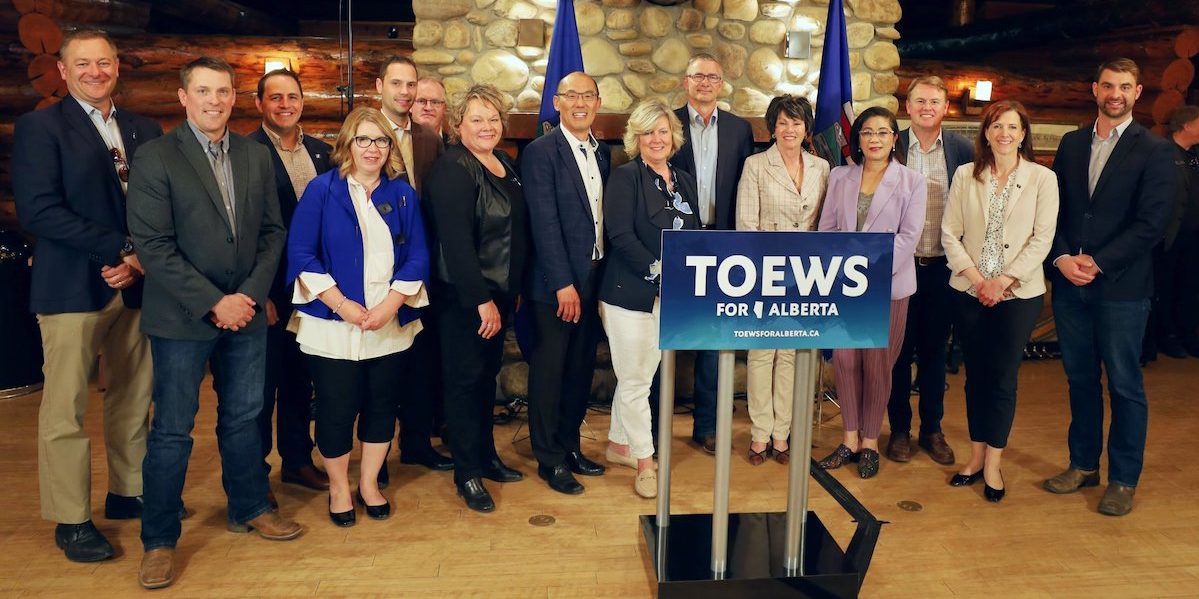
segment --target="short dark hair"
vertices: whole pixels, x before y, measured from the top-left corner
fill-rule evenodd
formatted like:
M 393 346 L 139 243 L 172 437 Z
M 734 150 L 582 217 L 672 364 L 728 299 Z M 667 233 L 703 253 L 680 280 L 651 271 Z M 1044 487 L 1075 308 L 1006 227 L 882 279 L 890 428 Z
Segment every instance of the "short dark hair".
M 265 83 L 269 78 L 277 76 L 282 76 L 291 78 L 296 84 L 300 91 L 302 97 L 303 93 L 302 85 L 298 76 L 295 72 L 285 68 L 281 68 L 270 71 L 263 75 L 258 81 L 256 94 L 258 99 L 262 99 L 265 91 Z
M 95 29 L 79 29 L 65 33 L 60 46 L 58 54 L 61 61 L 65 57 L 65 53 L 68 46 L 75 42 L 97 39 L 105 40 L 112 49 L 115 55 L 118 50 L 115 44 L 107 33 L 101 30 Z
M 804 121 L 806 134 L 811 136 L 814 118 L 812 106 L 809 100 L 802 96 L 786 94 L 774 97 L 768 105 L 765 116 L 767 129 L 770 135 L 774 136 L 779 114 L 784 114 L 790 118 Z
M 1189 105 L 1184 105 L 1177 108 L 1171 115 L 1168 123 L 1167 128 L 1170 133 L 1175 133 L 1182 130 L 1186 124 L 1193 121 L 1199 117 L 1199 106 Z
M 229 74 L 232 86 L 236 87 L 236 75 L 232 66 L 223 60 L 218 58 L 207 56 L 202 56 L 190 62 L 183 67 L 180 72 L 180 79 L 183 89 L 187 89 L 192 73 L 199 68 L 204 68 Z
M 882 106 L 873 106 L 866 109 L 857 116 L 852 125 L 848 142 L 852 158 L 856 164 L 861 164 L 864 158 L 860 140 L 860 133 L 866 121 L 874 117 L 882 117 L 888 120 L 891 128 L 894 133 L 898 134 L 899 129 L 897 120 L 893 112 Z M 903 164 L 906 152 L 902 152 L 893 148 L 892 157 Z
M 399 55 L 392 55 L 381 64 L 378 73 L 378 79 L 384 80 L 389 67 L 395 64 L 404 64 L 412 67 L 414 71 L 418 73 L 418 79 L 419 77 L 419 71 L 415 62 L 410 57 Z
M 1139 83 L 1140 70 L 1136 62 L 1131 59 L 1121 57 L 1104 62 L 1097 68 L 1095 76 L 1095 82 L 1099 81 L 1103 71 L 1108 70 L 1123 73 L 1129 73 L 1134 77 L 1134 82 Z
M 1019 157 L 1032 163 L 1035 159 L 1031 136 L 1031 120 L 1027 111 L 1021 102 L 1013 100 L 1001 100 L 988 105 L 981 114 L 981 122 L 975 144 L 975 158 L 973 176 L 977 181 L 982 182 L 984 173 L 996 164 L 995 156 L 986 139 L 987 129 L 997 120 L 1006 113 L 1010 111 L 1016 113 L 1025 132 L 1025 136 L 1018 150 Z

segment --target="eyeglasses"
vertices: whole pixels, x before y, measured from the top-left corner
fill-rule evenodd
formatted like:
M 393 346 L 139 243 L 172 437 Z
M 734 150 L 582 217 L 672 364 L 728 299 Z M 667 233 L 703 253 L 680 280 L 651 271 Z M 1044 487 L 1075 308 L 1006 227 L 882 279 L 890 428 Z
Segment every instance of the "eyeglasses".
M 895 134 L 894 132 L 888 129 L 883 129 L 878 131 L 870 130 L 864 130 L 860 131 L 859 136 L 863 139 L 873 139 L 871 138 L 885 139 Z
M 558 97 L 572 103 L 580 99 L 581 99 L 589 103 L 594 101 L 600 96 L 595 92 L 585 92 L 583 93 L 569 92 L 556 94 Z
M 446 101 L 437 99 L 419 98 L 414 101 L 415 104 L 422 105 L 427 105 L 435 107 L 445 106 Z
M 371 138 L 367 136 L 356 136 L 352 138 L 355 145 L 360 148 L 368 148 L 373 143 L 378 149 L 388 149 L 391 144 L 391 139 L 388 137 Z
M 118 177 L 121 182 L 128 183 L 129 177 L 129 167 L 127 162 L 121 153 L 119 147 L 112 147 L 110 150 L 110 155 L 114 164 L 116 167 Z
M 723 78 L 721 74 L 708 74 L 696 73 L 685 76 L 698 84 L 706 81 L 711 84 L 718 84 L 722 82 Z

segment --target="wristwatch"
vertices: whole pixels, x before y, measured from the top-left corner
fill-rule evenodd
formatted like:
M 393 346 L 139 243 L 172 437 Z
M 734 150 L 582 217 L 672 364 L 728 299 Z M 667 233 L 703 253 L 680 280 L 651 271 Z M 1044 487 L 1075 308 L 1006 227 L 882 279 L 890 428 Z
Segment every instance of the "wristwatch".
M 135 248 L 132 239 L 127 237 L 119 252 L 119 257 L 124 258 L 135 253 Z

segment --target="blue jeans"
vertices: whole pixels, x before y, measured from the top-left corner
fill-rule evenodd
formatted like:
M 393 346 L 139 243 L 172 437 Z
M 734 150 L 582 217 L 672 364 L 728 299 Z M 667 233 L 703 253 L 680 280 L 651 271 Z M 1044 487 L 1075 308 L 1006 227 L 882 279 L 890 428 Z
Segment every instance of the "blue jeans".
M 693 397 L 694 407 L 693 438 L 698 441 L 705 435 L 715 433 L 716 427 L 716 396 L 718 373 L 719 352 L 712 350 L 695 351 L 694 370 L 694 388 Z
M 217 440 L 222 462 L 222 482 L 228 501 L 228 519 L 232 522 L 245 522 L 269 511 L 267 475 L 262 465 L 261 443 L 256 418 L 262 408 L 265 373 L 266 328 L 248 332 L 223 332 L 215 339 L 202 341 L 169 339 L 150 335 L 154 377 L 152 397 L 154 409 L 143 468 L 144 504 L 141 539 L 145 550 L 161 547 L 174 547 L 180 535 L 180 513 L 185 478 L 193 444 L 191 435 L 199 405 L 199 389 L 205 373 L 205 364 L 210 362 L 217 398 Z
M 1101 364 L 1107 375 L 1112 417 L 1108 437 L 1109 481 L 1130 486 L 1136 486 L 1142 470 L 1148 411 L 1139 359 L 1150 306 L 1149 299 L 1122 301 L 1103 300 L 1095 290 L 1060 283 L 1053 288 L 1052 305 L 1068 384 L 1072 418 L 1068 439 L 1071 466 L 1084 470 L 1097 470 L 1102 449 L 1104 410 L 1101 380 Z

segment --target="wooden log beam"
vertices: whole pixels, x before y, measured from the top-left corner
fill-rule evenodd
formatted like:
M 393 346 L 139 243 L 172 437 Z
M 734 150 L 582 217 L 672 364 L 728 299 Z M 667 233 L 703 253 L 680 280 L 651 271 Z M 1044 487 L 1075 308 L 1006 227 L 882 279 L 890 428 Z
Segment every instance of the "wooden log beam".
M 285 6 L 280 6 L 280 10 L 273 14 L 246 7 L 228 0 L 147 0 L 152 6 L 154 12 L 217 32 L 257 35 L 295 35 L 298 30 L 298 20 L 286 13 Z
M 150 6 L 142 3 L 125 0 L 13 0 L 13 5 L 20 14 L 38 13 L 46 16 L 60 24 L 99 26 L 110 32 L 115 31 L 144 30 L 150 18 Z

